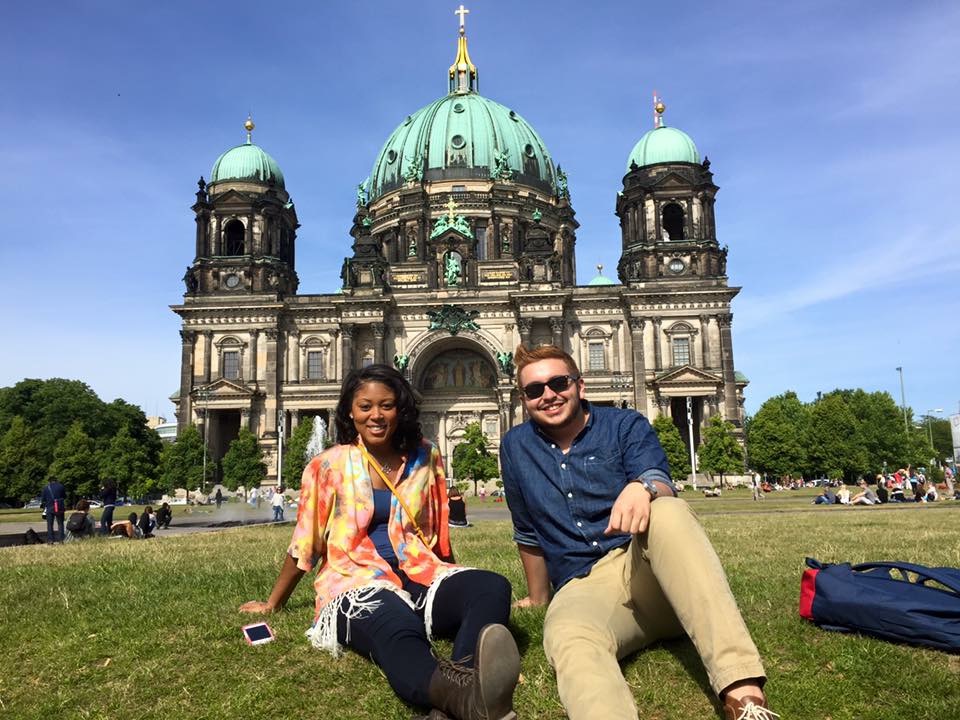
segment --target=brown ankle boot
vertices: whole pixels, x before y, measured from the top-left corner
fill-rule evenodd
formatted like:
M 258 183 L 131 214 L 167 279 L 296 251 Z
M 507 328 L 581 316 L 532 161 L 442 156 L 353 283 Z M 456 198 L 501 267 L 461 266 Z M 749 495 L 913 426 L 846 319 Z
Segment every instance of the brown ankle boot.
M 456 720 L 517 720 L 512 704 L 513 693 L 519 677 L 520 665 L 519 654 L 513 637 L 505 626 L 491 623 L 483 628 L 478 637 L 474 659 L 474 668 L 469 668 L 447 661 L 440 661 L 430 681 L 429 694 L 431 706 L 445 712 Z

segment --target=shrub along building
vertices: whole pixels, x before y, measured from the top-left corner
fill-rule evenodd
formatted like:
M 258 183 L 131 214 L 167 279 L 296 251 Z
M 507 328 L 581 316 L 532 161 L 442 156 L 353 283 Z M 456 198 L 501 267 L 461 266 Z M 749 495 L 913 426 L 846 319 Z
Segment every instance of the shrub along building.
M 342 380 L 349 369 L 377 362 L 394 363 L 421 393 L 424 433 L 437 441 L 448 463 L 467 423 L 478 422 L 494 443 L 524 416 L 514 377 L 513 352 L 518 343 L 560 345 L 580 363 L 593 403 L 632 406 L 652 419 L 666 412 L 688 439 L 688 398 L 695 445 L 705 420 L 717 414 L 741 427 L 744 378 L 734 371 L 730 303 L 740 289 L 726 284 L 726 248 L 718 244 L 714 215 L 715 186 L 709 164 L 686 134 L 662 123 L 663 105 L 656 101 L 655 127 L 642 136 L 628 156 L 622 190 L 614 194 L 623 237 L 617 284 L 599 273 L 587 286 L 576 286 L 575 252 L 577 224 L 565 175 L 536 131 L 515 111 L 479 94 L 462 21 L 455 60 L 449 71 L 449 94 L 407 116 L 386 140 L 367 180 L 358 186 L 351 255 L 343 261 L 340 293 L 299 295 L 294 253 L 298 220 L 278 164 L 252 141 L 253 122 L 247 119 L 247 142 L 222 154 L 196 194 L 196 256 L 185 276 L 186 294 L 173 310 L 183 318 L 180 388 L 174 397 L 179 425 L 204 424 L 213 459 L 221 457 L 242 425 L 256 433 L 275 481 L 279 430 L 287 434 L 306 416 L 322 416 L 329 424 Z

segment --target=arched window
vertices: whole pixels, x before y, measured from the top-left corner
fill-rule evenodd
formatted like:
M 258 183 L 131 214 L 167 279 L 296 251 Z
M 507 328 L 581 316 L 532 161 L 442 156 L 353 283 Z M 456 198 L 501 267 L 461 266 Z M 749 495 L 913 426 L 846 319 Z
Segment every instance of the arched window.
M 245 225 L 239 220 L 233 219 L 226 224 L 224 231 L 225 251 L 225 255 L 231 256 L 244 255 Z
M 669 203 L 663 207 L 661 222 L 663 233 L 664 240 L 676 241 L 685 239 L 685 214 L 683 209 L 678 203 Z

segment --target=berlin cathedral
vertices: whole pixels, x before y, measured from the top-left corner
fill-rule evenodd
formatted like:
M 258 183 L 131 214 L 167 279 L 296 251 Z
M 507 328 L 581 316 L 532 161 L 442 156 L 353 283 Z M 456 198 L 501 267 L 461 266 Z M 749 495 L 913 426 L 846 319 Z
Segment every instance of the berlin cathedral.
M 479 94 L 462 16 L 447 95 L 406 116 L 386 140 L 366 181 L 357 187 L 350 248 L 341 268 L 342 289 L 330 294 L 299 294 L 295 248 L 299 222 L 278 164 L 252 140 L 253 123 L 247 119 L 247 142 L 222 153 L 195 196 L 195 256 L 184 277 L 186 293 L 174 310 L 183 320 L 180 387 L 173 397 L 179 429 L 191 423 L 202 426 L 214 460 L 221 458 L 242 425 L 257 435 L 268 469 L 268 483 L 276 482 L 278 446 L 303 419 L 317 415 L 330 424 L 346 372 L 371 363 L 393 363 L 420 393 L 423 434 L 437 442 L 448 464 L 467 424 L 478 421 L 495 450 L 503 433 L 524 420 L 512 357 L 517 344 L 562 346 L 579 363 L 592 403 L 636 408 L 651 420 L 664 413 L 673 419 L 686 442 L 697 447 L 704 422 L 718 414 L 742 428 L 745 378 L 734 370 L 730 303 L 740 289 L 727 285 L 726 248 L 718 242 L 714 214 L 716 187 L 709 164 L 686 133 L 663 123 L 663 104 L 656 102 L 656 126 L 639 138 L 626 160 L 622 187 L 610 192 L 620 222 L 622 250 L 615 282 L 599 273 L 588 285 L 576 285 L 576 220 L 566 176 L 535 129 L 515 111 Z

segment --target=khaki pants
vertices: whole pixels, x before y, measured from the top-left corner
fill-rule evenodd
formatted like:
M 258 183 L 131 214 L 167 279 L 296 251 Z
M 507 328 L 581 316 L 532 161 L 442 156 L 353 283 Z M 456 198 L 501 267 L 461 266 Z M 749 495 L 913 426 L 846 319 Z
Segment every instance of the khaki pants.
M 635 536 L 627 547 L 611 551 L 594 566 L 588 576 L 568 581 L 551 601 L 544 623 L 544 645 L 547 657 L 556 672 L 560 699 L 571 720 L 583 720 L 593 718 L 635 720 L 638 716 L 631 689 L 624 679 L 617 660 L 658 640 L 688 634 L 706 667 L 711 685 L 717 693 L 739 680 L 764 677 L 764 670 L 756 648 L 741 617 L 718 557 L 694 514 L 683 500 L 664 496 L 652 503 L 650 525 L 646 533 Z

